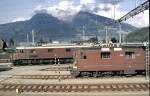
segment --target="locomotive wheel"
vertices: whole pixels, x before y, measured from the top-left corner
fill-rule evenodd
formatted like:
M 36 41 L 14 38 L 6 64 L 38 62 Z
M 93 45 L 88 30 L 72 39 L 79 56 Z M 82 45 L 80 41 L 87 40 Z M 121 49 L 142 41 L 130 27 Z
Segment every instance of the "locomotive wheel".
M 104 72 L 102 73 L 104 77 L 112 77 L 113 76 L 113 72 Z
M 93 77 L 98 77 L 98 72 L 93 72 Z

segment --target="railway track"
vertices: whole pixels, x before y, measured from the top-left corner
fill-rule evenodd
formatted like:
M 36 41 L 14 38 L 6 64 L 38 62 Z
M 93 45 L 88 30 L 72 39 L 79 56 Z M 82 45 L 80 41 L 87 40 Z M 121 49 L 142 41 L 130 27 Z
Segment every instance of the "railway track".
M 42 71 L 59 71 L 57 70 L 62 71 L 69 71 L 73 70 L 72 67 L 51 67 L 49 68 L 39 70 Z
M 53 79 L 73 79 L 73 76 L 71 75 L 16 75 L 12 78 L 19 79 L 40 79 L 44 80 Z
M 43 84 L 45 85 L 41 84 L 1 84 L 0 87 L 0 91 L 15 91 L 17 88 L 19 91 L 20 92 L 95 92 L 112 91 L 121 91 L 126 92 L 133 91 L 137 92 L 135 91 L 149 91 L 150 86 L 149 85 L 148 83 L 124 83 L 120 84 Z
M 80 77 L 76 78 L 72 75 L 15 75 L 11 78 L 18 79 L 40 79 L 45 80 L 54 79 L 97 79 L 95 77 Z M 121 76 L 114 76 L 112 77 L 98 77 L 97 80 L 98 78 L 101 79 L 106 79 L 110 78 L 114 79 L 115 77 L 115 79 L 124 78 L 135 78 L 133 77 L 140 78 L 145 76 L 135 76 L 129 77 L 123 76 L 119 77 Z

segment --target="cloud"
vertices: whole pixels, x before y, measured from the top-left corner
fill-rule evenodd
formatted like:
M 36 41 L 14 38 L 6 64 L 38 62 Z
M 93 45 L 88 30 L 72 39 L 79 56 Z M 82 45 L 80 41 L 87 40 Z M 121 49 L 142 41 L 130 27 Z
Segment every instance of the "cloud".
M 137 15 L 132 18 L 131 18 L 126 21 L 125 22 L 137 27 L 144 27 L 149 26 L 149 10 L 145 10 L 144 13 L 141 13 Z
M 97 2 L 94 0 L 80 0 L 80 5 L 84 5 L 91 4 L 95 4 Z
M 145 10 L 147 11 L 144 11 L 144 13 L 141 13 L 137 15 L 132 18 L 132 17 L 125 21 L 122 22 L 124 22 L 132 25 L 136 27 L 144 27 L 149 26 L 149 10 Z M 106 5 L 109 9 L 110 7 L 110 10 L 105 11 L 107 10 L 101 10 L 97 11 L 97 13 L 96 14 L 110 18 L 114 18 L 114 10 L 113 6 L 115 5 L 109 4 L 102 4 L 104 5 L 99 5 L 100 10 L 101 9 L 104 9 Z M 115 20 L 119 19 L 120 18 L 129 12 L 125 11 L 124 11 L 120 9 L 120 5 L 118 3 L 116 6 L 115 16 Z
M 59 19 L 63 20 L 67 20 L 68 17 L 68 20 L 71 20 L 73 16 L 79 12 L 82 6 L 80 5 L 75 6 L 73 1 L 66 0 L 68 1 L 61 1 L 57 4 L 52 6 L 44 7 L 40 5 L 39 5 L 34 9 L 34 13 L 40 13 L 38 12 L 42 13 L 40 12 L 44 13 L 42 12 L 46 13 L 45 12 L 50 14 L 58 18 Z
M 57 4 L 52 6 L 46 7 L 42 7 L 44 6 L 39 5 L 34 9 L 36 13 L 37 12 L 46 12 L 47 10 L 47 13 L 51 14 L 59 19 L 63 20 L 67 20 L 67 17 L 69 21 L 70 20 L 80 11 L 85 11 L 96 14 L 107 17 L 112 18 L 113 18 L 113 13 L 114 9 L 112 8 L 114 8 L 112 2 L 111 2 L 108 0 L 110 3 L 102 3 L 98 4 L 100 5 L 96 4 L 96 0 L 80 0 L 80 4 L 78 5 L 73 4 L 75 3 L 75 2 L 67 0 L 68 1 L 61 1 Z M 120 16 L 116 15 L 117 18 L 121 16 L 119 15 L 122 15 L 124 12 L 119 11 L 118 15 Z M 119 9 L 120 5 L 119 7 L 119 4 L 114 5 L 116 6 L 116 9 Z
M 125 1 L 123 0 L 99 0 L 100 3 L 104 3 L 109 4 L 107 3 L 114 5 L 118 4 L 119 3 Z
M 64 10 L 66 10 L 72 6 L 73 2 L 69 1 L 63 1 L 59 2 L 59 4 L 54 6 L 53 7 Z
M 43 6 L 41 5 L 37 5 L 34 10 L 39 10 L 43 9 Z
M 11 21 L 13 22 L 22 21 L 29 20 L 31 18 L 19 17 Z
M 111 8 L 112 7 L 111 4 L 99 4 L 99 10 L 102 11 L 109 11 Z
M 119 9 L 120 7 L 120 5 L 119 4 L 115 5 L 115 9 L 114 8 L 114 5 L 113 5 L 110 3 L 106 4 L 99 4 L 98 8 L 100 9 L 96 12 L 96 14 L 110 18 L 111 18 L 116 20 L 120 18 L 128 12 L 123 11 Z M 115 11 L 115 13 L 114 13 L 114 9 Z M 115 16 L 114 18 L 114 14 L 115 14 Z
M 74 6 L 74 2 L 72 1 L 62 1 L 58 3 L 58 4 L 47 8 L 48 13 L 49 13 L 58 18 L 58 19 L 65 20 L 71 20 L 75 14 L 78 14 L 76 13 L 80 10 L 81 6 Z
M 75 4 L 75 1 L 69 0 L 65 0 L 67 1 L 61 1 L 57 4 L 52 6 L 49 6 L 45 7 L 41 5 L 39 5 L 33 10 L 36 12 L 46 12 L 50 14 L 51 14 L 59 19 L 64 20 L 71 20 L 78 12 L 82 10 L 82 11 L 86 11 L 103 16 L 110 18 L 114 18 L 114 4 L 115 6 L 115 20 L 119 19 L 120 18 L 129 12 L 120 9 L 120 2 L 122 2 L 125 0 L 80 0 L 79 5 Z M 132 25 L 137 27 L 144 26 L 148 26 L 149 24 L 149 11 L 145 11 L 143 15 L 142 13 L 126 21 L 126 23 L 132 24 Z M 99 1 L 99 4 L 97 4 L 97 1 Z
M 35 10 L 34 12 L 35 14 L 40 13 L 47 13 L 47 10 L 46 9 L 43 9 L 39 10 Z

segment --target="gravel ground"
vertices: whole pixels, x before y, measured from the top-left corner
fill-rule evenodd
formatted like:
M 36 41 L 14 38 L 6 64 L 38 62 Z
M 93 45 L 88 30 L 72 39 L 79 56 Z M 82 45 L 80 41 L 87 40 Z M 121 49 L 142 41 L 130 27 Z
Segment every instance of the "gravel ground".
M 32 71 L 41 70 L 39 69 L 50 67 L 48 66 L 20 66 L 16 67 L 11 67 L 14 68 L 8 71 L 6 71 L 0 72 L 0 75 L 15 75 L 20 74 L 25 72 Z
M 10 78 L 0 83 L 5 83 L 20 84 L 103 84 L 107 83 L 105 84 L 112 83 L 143 83 L 147 82 L 148 84 L 149 80 L 147 80 L 144 78 L 118 78 L 110 79 L 112 78 L 99 79 L 101 78 L 97 79 L 67 79 L 61 80 L 61 82 L 58 81 L 60 80 L 54 79 L 47 80 L 35 79 L 16 79 Z
M 12 63 L 0 63 L 0 65 L 7 65 L 5 66 L 9 65 L 12 66 Z
M 6 71 L 4 71 L 0 72 L 0 82 L 6 80 L 10 78 L 14 75 L 22 74 L 22 73 L 30 71 L 35 71 L 39 70 L 43 68 L 48 68 L 49 66 L 50 65 L 46 66 L 24 66 L 12 67 L 13 69 Z
M 60 74 L 59 71 L 27 71 L 25 72 L 19 73 L 16 75 L 70 75 L 70 71 L 60 71 Z
M 143 77 L 139 77 L 121 78 L 100 78 L 90 79 L 86 78 L 82 79 L 81 78 L 75 79 L 67 79 L 61 80 L 61 82 L 58 81 L 60 80 L 55 79 L 51 80 L 52 79 L 47 80 L 35 79 L 18 79 L 14 78 L 14 75 L 59 75 L 57 74 L 66 75 L 71 73 L 68 71 L 61 71 L 60 74 L 57 70 L 57 72 L 53 71 L 39 71 L 42 69 L 53 67 L 57 67 L 59 66 L 47 65 L 39 65 L 37 66 L 21 66 L 13 67 L 13 69 L 12 70 L 0 72 L 0 83 L 7 83 L 24 84 L 93 84 L 116 83 L 142 83 L 149 82 L 149 80 L 147 80 Z M 94 93 L 96 92 L 88 93 L 77 93 L 79 92 L 73 93 L 35 93 L 27 92 L 19 94 L 17 94 L 14 92 L 0 92 L 0 96 L 149 96 L 149 92 L 115 92 L 106 92 Z M 62 65 L 65 66 L 69 66 L 67 65 Z
M 61 84 L 59 83 L 66 84 L 92 84 L 109 83 L 130 83 L 128 82 L 134 83 L 132 82 L 136 83 L 149 82 L 149 80 L 147 80 L 143 77 L 137 77 L 139 78 L 135 77 L 125 78 L 126 77 L 122 78 L 123 77 L 119 78 L 98 78 L 90 79 L 86 78 L 82 79 L 81 78 L 75 79 L 67 79 L 61 80 L 61 81 L 60 83 L 57 79 L 51 80 L 52 79 L 47 80 L 35 79 L 16 79 L 15 80 L 14 75 L 68 75 L 71 73 L 68 71 L 60 71 L 60 73 L 57 71 L 39 71 L 42 69 L 53 67 L 58 67 L 60 66 L 48 65 L 41 66 L 43 65 L 39 65 L 37 66 L 25 66 L 13 67 L 13 69 L 12 70 L 0 72 L 0 82 L 7 83 L 12 83 L 29 84 L 54 84 L 52 83 Z M 67 65 L 60 65 L 63 66 L 69 66 Z
M 41 74 L 49 74 L 51 71 L 50 72 L 46 71 L 41 71 L 39 70 L 44 69 L 52 67 L 53 68 L 54 67 L 58 67 L 60 66 L 51 65 L 35 65 L 33 66 L 19 66 L 15 67 L 17 66 L 12 67 L 13 69 L 6 71 L 0 72 L 0 76 L 3 75 L 14 75 L 25 74 L 29 75 L 28 74 L 32 75 L 33 73 L 33 75 L 36 74 L 40 75 Z M 62 67 L 66 67 L 71 65 L 61 65 Z
M 0 96 L 149 96 L 150 95 L 149 92 L 104 92 L 96 93 L 98 92 L 92 93 L 94 92 L 90 93 L 86 92 L 78 93 L 80 92 L 72 93 L 74 92 L 70 93 L 39 93 L 25 92 L 17 94 L 15 93 L 17 92 L 10 92 L 8 93 L 4 92 L 0 92 Z
M 59 74 L 59 72 L 51 71 L 41 71 L 39 70 L 51 67 L 54 67 L 53 65 L 40 65 L 42 66 L 38 65 L 40 66 L 22 66 L 12 67 L 13 69 L 6 71 L 4 71 L 0 72 L 0 80 L 4 79 L 8 77 L 10 77 L 14 75 L 41 75 L 39 74 L 44 75 L 53 75 L 51 74 L 55 75 Z M 70 74 L 70 72 L 60 72 L 60 74 Z M 66 66 L 68 65 L 64 65 L 62 66 Z M 56 67 L 58 66 L 55 66 L 55 68 Z

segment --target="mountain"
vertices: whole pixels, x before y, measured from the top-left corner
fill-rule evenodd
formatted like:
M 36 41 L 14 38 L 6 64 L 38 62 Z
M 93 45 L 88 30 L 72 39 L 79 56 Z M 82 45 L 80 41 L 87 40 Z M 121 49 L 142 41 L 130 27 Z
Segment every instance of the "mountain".
M 114 20 L 112 19 L 101 16 L 100 16 L 86 12 L 81 11 L 79 12 L 70 19 L 72 20 L 66 20 L 64 21 L 57 18 L 47 13 L 36 13 L 30 20 L 15 22 L 5 24 L 1 24 L 0 27 L 0 34 L 2 35 L 1 37 L 9 39 L 11 38 L 15 38 L 16 41 L 21 42 L 26 42 L 27 32 L 29 35 L 29 39 L 31 42 L 31 31 L 34 30 L 35 36 L 35 41 L 38 41 L 42 39 L 47 41 L 50 40 L 62 40 L 66 41 L 75 39 L 79 39 L 81 37 L 83 29 L 83 24 L 85 27 L 85 35 L 88 36 L 100 36 L 103 38 L 105 35 L 105 26 L 107 22 L 114 22 Z M 138 29 L 128 24 L 122 23 L 121 22 L 122 27 L 123 30 L 131 32 Z M 108 35 L 113 37 L 118 36 L 118 33 L 116 33 L 116 30 L 108 30 Z M 113 25 L 112 23 L 112 27 L 118 27 L 118 24 L 114 23 Z
M 113 37 L 119 36 L 118 35 L 117 31 L 119 30 L 119 24 L 117 23 L 112 23 L 116 21 L 114 20 L 103 16 L 95 15 L 97 14 L 93 14 L 86 12 L 80 11 L 79 13 L 75 15 L 71 22 L 69 24 L 73 26 L 77 29 L 80 30 L 81 33 L 83 29 L 83 26 L 85 26 L 85 31 L 86 33 L 84 34 L 91 36 L 95 35 L 97 36 L 104 37 L 105 35 L 105 27 L 106 25 L 113 28 L 117 28 L 118 29 L 114 30 L 110 28 L 108 31 L 108 35 L 111 35 Z M 120 24 L 123 31 L 127 32 L 131 32 L 136 30 L 137 28 L 129 24 L 123 23 Z M 112 25 L 109 25 L 110 24 Z
M 28 32 L 29 36 L 30 42 L 31 40 L 31 31 L 34 30 L 35 36 L 35 40 L 38 41 L 41 39 L 48 40 L 65 39 L 71 39 L 73 37 L 72 35 L 77 33 L 75 28 L 72 27 L 66 23 L 60 20 L 55 17 L 51 16 L 50 14 L 44 13 L 39 13 L 35 15 L 31 18 L 32 19 L 26 21 L 22 21 L 10 23 L 0 25 L 0 35 L 1 33 L 3 37 L 11 38 L 15 38 L 17 40 L 15 41 L 25 42 L 26 40 L 27 34 Z
M 127 41 L 130 42 L 144 42 L 149 40 L 149 26 L 147 27 L 145 27 L 137 30 L 133 32 L 128 34 L 126 38 Z

